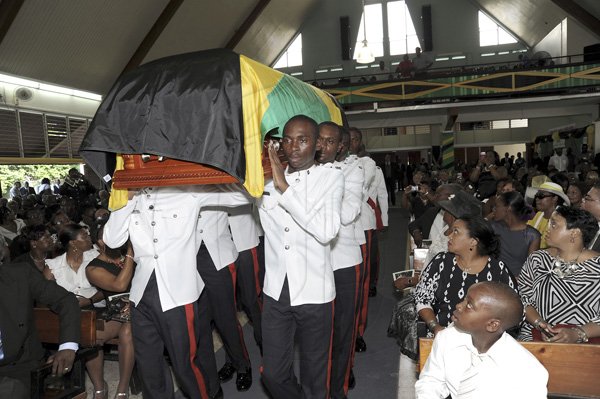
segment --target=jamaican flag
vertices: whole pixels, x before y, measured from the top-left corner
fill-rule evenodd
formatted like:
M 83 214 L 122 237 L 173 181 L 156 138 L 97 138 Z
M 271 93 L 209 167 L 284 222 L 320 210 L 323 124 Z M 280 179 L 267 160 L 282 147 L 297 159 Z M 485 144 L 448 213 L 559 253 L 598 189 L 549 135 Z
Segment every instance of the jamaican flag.
M 115 168 L 117 154 L 151 154 L 209 165 L 222 170 L 239 180 L 252 196 L 261 196 L 264 184 L 261 156 L 263 139 L 269 131 L 273 137 L 281 137 L 283 126 L 293 115 L 304 114 L 320 122 L 329 120 L 341 125 L 346 123 L 344 115 L 336 101 L 322 90 L 226 49 L 214 49 L 163 58 L 143 65 L 121 76 L 105 97 L 92 121 L 80 148 L 80 155 L 98 175 L 108 181 Z

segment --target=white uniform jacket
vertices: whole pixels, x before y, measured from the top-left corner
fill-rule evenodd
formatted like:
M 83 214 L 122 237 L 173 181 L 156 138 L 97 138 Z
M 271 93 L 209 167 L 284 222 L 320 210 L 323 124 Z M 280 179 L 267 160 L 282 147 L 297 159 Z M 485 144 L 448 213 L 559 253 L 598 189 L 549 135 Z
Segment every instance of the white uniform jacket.
M 258 201 L 261 223 L 265 233 L 265 272 L 264 293 L 278 301 L 287 275 L 291 305 L 320 304 L 332 301 L 335 297 L 335 289 L 330 250 L 330 242 L 337 236 L 340 226 L 341 205 L 344 188 L 344 180 L 342 172 L 334 168 L 329 164 L 291 173 L 285 175 L 289 186 L 282 195 L 276 188 L 271 180 L 266 184 L 264 194 Z
M 254 218 L 254 207 L 252 203 L 248 205 L 229 209 L 228 212 L 229 217 L 228 219 L 231 232 L 235 246 L 239 252 L 245 251 L 257 247 L 260 241 L 258 236 L 263 235 L 259 222 Z
M 227 211 L 224 208 L 210 207 L 201 210 L 198 216 L 198 221 L 196 229 L 198 250 L 202 243 L 204 243 L 217 270 L 219 270 L 232 264 L 238 258 L 238 252 L 233 242 L 229 228 Z
M 136 305 L 140 301 L 152 272 L 155 271 L 160 300 L 163 311 L 194 302 L 199 298 L 204 286 L 196 267 L 196 256 L 198 248 L 196 229 L 199 211 L 204 206 L 236 206 L 250 201 L 249 197 L 237 186 L 225 186 L 207 185 L 197 186 L 149 188 L 139 191 L 125 207 L 113 212 L 105 226 L 103 241 L 110 247 L 118 248 L 131 238 L 137 267 L 132 282 L 130 298 Z
M 368 156 L 358 158 L 358 160 L 362 165 L 364 172 L 363 197 L 362 206 L 361 204 L 360 222 L 364 231 L 370 230 L 374 230 L 376 226 L 375 212 L 374 211 L 367 202 L 369 198 L 369 192 L 375 180 L 377 167 L 374 161 Z
M 379 205 L 381 213 L 382 222 L 385 227 L 389 225 L 388 211 L 389 207 L 388 202 L 388 196 L 383 173 L 380 167 L 376 167 L 376 173 L 375 178 L 372 184 L 369 189 L 369 198 Z
M 364 181 L 364 173 L 362 167 L 356 158 L 347 158 L 341 162 L 334 162 L 334 167 L 339 169 L 343 172 L 344 178 L 344 191 L 341 212 L 341 226 L 338 235 L 332 242 L 332 251 L 331 249 L 333 270 L 336 270 L 354 266 L 362 262 L 362 256 L 359 242 L 356 238 L 356 222 L 359 221 L 362 201 L 362 189 Z M 360 233 L 364 238 L 364 233 L 360 225 Z

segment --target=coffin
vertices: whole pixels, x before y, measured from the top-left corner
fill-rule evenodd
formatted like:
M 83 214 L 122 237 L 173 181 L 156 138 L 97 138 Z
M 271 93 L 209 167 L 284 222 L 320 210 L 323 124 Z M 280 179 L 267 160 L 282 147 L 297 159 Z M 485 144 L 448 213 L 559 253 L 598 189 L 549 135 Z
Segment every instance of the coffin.
M 113 178 L 113 187 L 119 189 L 168 186 L 218 184 L 239 183 L 236 178 L 217 168 L 207 165 L 180 160 L 145 154 L 123 154 L 124 164 L 124 169 L 115 172 Z M 266 145 L 271 140 L 267 139 L 263 148 L 262 164 L 265 178 L 271 178 L 272 173 Z M 285 165 L 283 153 L 279 146 L 278 154 L 281 161 Z

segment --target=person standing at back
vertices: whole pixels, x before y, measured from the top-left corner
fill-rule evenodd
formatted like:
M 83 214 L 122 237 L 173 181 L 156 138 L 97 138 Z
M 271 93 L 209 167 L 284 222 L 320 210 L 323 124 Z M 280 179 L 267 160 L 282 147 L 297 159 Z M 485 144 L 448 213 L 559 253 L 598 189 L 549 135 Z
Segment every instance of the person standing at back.
M 373 243 L 373 234 L 376 228 L 376 222 L 375 211 L 369 204 L 369 193 L 374 182 L 377 172 L 376 164 L 369 156 L 360 156 L 362 145 L 362 134 L 359 129 L 350 127 L 350 154 L 357 156 L 364 172 L 363 193 L 363 197 L 359 222 L 364 231 L 366 241 L 361 274 L 362 278 L 360 291 L 362 292 L 360 303 L 361 309 L 358 324 L 358 331 L 356 341 L 356 352 L 365 352 L 367 347 L 363 337 L 366 327 L 367 320 L 370 279 L 370 262 Z
M 322 164 L 330 163 L 343 172 L 344 178 L 344 192 L 341 213 L 341 226 L 338 235 L 332 242 L 331 251 L 336 290 L 336 295 L 334 317 L 334 330 L 332 356 L 331 385 L 331 399 L 344 399 L 353 384 L 352 363 L 354 352 L 354 344 L 359 307 L 360 266 L 362 261 L 361 247 L 355 236 L 355 225 L 359 218 L 361 209 L 364 174 L 356 156 L 347 157 L 347 150 L 341 161 L 335 161 L 344 147 L 342 138 L 344 134 L 341 127 L 332 122 L 324 122 L 319 125 L 319 136 L 321 143 L 321 149 L 317 155 L 318 161 Z

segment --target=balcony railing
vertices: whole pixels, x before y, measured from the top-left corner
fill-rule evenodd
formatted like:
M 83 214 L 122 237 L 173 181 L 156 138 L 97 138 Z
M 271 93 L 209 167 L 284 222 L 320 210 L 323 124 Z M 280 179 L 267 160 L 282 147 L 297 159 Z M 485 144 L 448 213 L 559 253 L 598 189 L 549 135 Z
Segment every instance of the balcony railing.
M 369 103 L 378 102 L 380 107 L 428 103 L 433 103 L 501 97 L 530 96 L 544 94 L 568 94 L 600 91 L 600 62 L 558 63 L 562 61 L 569 61 L 578 56 L 543 59 L 527 63 L 503 63 L 483 64 L 449 68 L 431 68 L 423 74 L 407 78 L 400 78 L 395 74 L 372 74 L 349 78 L 340 78 L 337 83 L 328 85 L 323 81 L 312 82 L 336 97 L 338 101 L 348 109 L 360 108 Z

